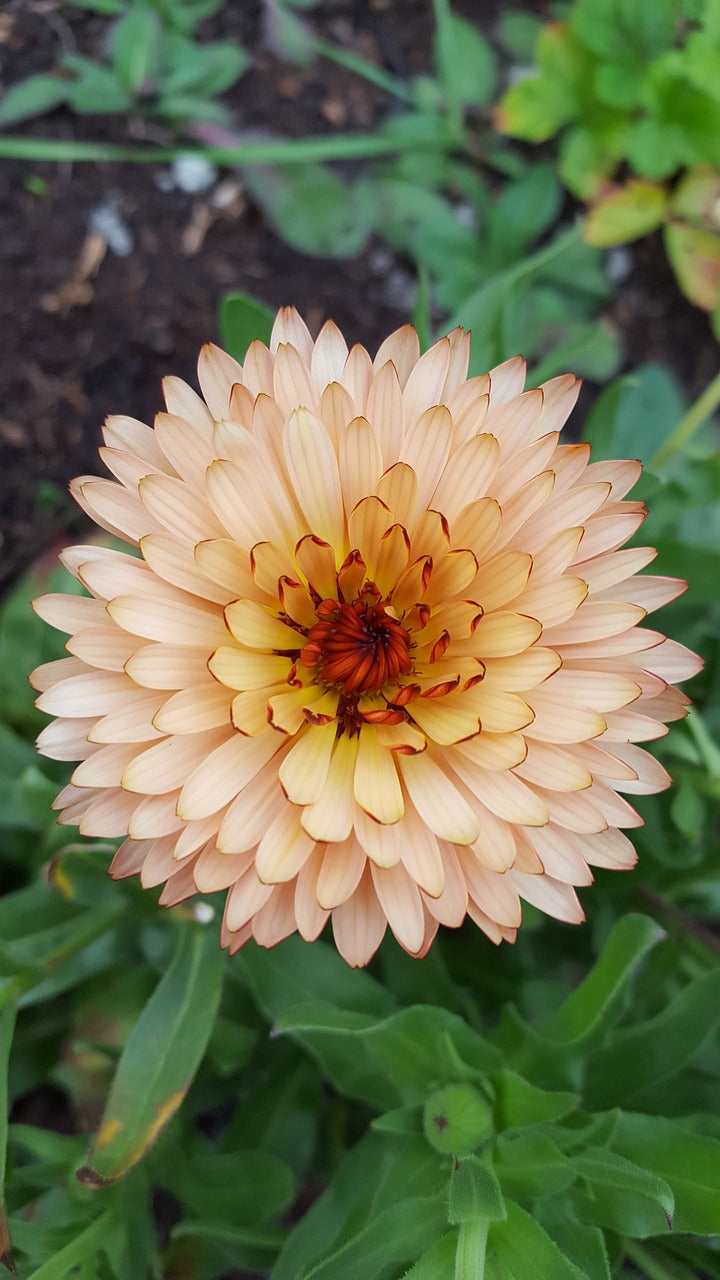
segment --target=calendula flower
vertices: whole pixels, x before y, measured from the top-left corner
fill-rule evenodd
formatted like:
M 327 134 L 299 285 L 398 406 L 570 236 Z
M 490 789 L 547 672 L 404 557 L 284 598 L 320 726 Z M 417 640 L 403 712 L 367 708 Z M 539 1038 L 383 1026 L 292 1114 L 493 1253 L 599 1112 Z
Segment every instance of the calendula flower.
M 242 366 L 214 346 L 204 347 L 199 363 L 200 396 L 172 377 L 153 430 L 129 416 L 108 418 L 102 458 L 116 479 L 80 478 L 72 487 L 79 504 L 104 528 L 139 548 L 139 556 L 91 545 L 67 549 L 62 559 L 90 595 L 46 595 L 35 607 L 50 624 L 70 634 L 69 657 L 33 673 L 41 709 L 58 718 L 40 734 L 39 749 L 55 759 L 81 761 L 57 801 L 62 820 L 89 836 L 126 836 L 111 865 L 114 877 L 139 873 L 146 887 L 163 883 L 162 904 L 227 889 L 221 941 L 233 951 L 251 937 L 268 947 L 295 931 L 312 941 L 330 918 L 337 948 L 351 965 L 365 965 L 389 928 L 410 955 L 425 955 L 440 924 L 458 927 L 467 915 L 495 942 L 516 937 L 522 898 L 564 921 L 583 919 L 574 887 L 591 883 L 591 867 L 631 868 L 637 857 L 623 830 L 641 823 L 624 794 L 662 790 L 670 780 L 661 764 L 635 744 L 661 736 L 688 704 L 672 683 L 698 671 L 695 655 L 642 624 L 648 613 L 681 593 L 684 582 L 638 574 L 655 557 L 652 548 L 619 549 L 644 521 L 644 505 L 624 498 L 641 471 L 637 461 L 590 462 L 587 445 L 559 444 L 558 433 L 578 395 L 571 374 L 524 392 L 524 363 L 514 358 L 483 376 L 467 379 L 469 337 L 457 329 L 420 357 L 416 332 L 407 325 L 383 342 L 374 360 L 327 322 L 314 342 L 295 310 L 279 312 L 269 348 L 254 341 Z

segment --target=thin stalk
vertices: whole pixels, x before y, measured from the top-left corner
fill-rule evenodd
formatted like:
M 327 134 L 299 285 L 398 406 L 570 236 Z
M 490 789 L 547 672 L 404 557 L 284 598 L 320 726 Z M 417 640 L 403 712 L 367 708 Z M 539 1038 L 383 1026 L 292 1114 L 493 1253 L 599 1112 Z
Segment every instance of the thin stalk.
M 448 143 L 447 133 L 441 129 L 435 136 L 431 131 L 416 139 L 399 138 L 373 133 L 339 134 L 323 137 L 258 141 L 220 146 L 177 145 L 168 147 L 120 145 L 71 140 L 18 137 L 0 137 L 0 157 L 42 162 L 102 162 L 163 163 L 190 154 L 197 154 L 217 164 L 245 166 L 290 165 L 317 162 L 367 158 L 394 154 L 398 151 L 444 149 Z
M 698 398 L 685 413 L 675 429 L 650 460 L 649 467 L 656 470 L 665 466 L 675 455 L 681 451 L 699 429 L 710 417 L 720 405 L 720 373 L 719 371 Z
M 111 1211 L 106 1211 L 57 1253 L 28 1276 L 28 1280 L 56 1280 L 56 1276 L 64 1276 L 74 1267 L 81 1265 L 88 1254 L 96 1258 L 98 1248 L 106 1236 L 112 1221 Z
M 458 1242 L 456 1250 L 454 1280 L 483 1280 L 485 1272 L 485 1261 L 489 1224 L 489 1219 L 485 1218 L 462 1222 L 459 1228 Z
M 321 56 L 360 76 L 377 87 L 397 98 L 411 105 L 415 102 L 414 92 L 399 79 L 368 61 L 362 57 L 322 39 L 317 39 L 313 42 L 315 51 Z

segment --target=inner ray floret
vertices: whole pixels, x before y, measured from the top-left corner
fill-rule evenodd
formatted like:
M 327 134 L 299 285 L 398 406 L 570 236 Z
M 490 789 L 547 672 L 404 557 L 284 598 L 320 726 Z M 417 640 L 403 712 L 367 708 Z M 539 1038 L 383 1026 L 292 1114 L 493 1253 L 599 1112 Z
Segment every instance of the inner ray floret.
M 324 683 L 338 687 L 344 695 L 379 692 L 387 682 L 409 673 L 412 668 L 410 636 L 402 623 L 392 616 L 374 584 L 368 584 L 351 603 L 330 599 L 322 600 L 317 608 L 317 621 L 309 630 L 306 643 L 301 652 L 302 663 L 313 670 Z

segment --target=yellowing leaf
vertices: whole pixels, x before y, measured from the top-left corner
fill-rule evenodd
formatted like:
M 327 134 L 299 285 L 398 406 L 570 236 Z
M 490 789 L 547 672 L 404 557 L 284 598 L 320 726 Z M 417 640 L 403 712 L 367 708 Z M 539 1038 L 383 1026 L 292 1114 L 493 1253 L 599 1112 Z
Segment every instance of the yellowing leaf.
M 707 311 L 713 311 L 720 301 L 720 235 L 681 223 L 668 225 L 665 230 L 665 244 L 667 253 L 682 292 L 698 306 Z
M 584 227 L 584 238 L 586 243 L 599 247 L 607 247 L 631 241 L 647 234 L 662 224 L 666 210 L 667 194 L 663 185 L 636 180 L 631 180 L 623 187 L 610 188 L 588 213 Z

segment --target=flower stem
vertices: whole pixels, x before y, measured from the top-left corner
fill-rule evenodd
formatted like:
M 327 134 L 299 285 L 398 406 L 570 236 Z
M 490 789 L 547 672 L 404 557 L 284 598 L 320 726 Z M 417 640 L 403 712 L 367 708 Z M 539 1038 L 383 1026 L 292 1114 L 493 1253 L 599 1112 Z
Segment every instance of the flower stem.
M 485 1272 L 485 1261 L 488 1232 L 490 1220 L 485 1217 L 462 1222 L 460 1226 L 455 1261 L 454 1280 L 483 1280 Z
M 362 57 L 322 39 L 315 39 L 313 48 L 321 56 L 362 77 L 377 87 L 407 103 L 413 104 L 415 100 L 414 92 L 400 80 Z
M 679 452 L 684 448 L 696 432 L 701 427 L 720 405 L 720 372 L 718 372 L 702 393 L 686 412 L 675 429 L 650 460 L 649 467 L 654 470 L 661 469 Z
M 446 149 L 449 137 L 447 128 L 438 119 L 438 127 L 414 138 L 376 133 L 336 134 L 330 136 L 238 142 L 224 146 L 181 144 L 169 147 L 117 145 L 80 140 L 22 137 L 0 137 L 0 157 L 42 162 L 105 161 L 147 163 L 168 162 L 180 156 L 196 153 L 217 164 L 248 166 L 281 164 L 285 165 L 340 160 L 361 159 L 394 154 L 411 149 L 423 150 Z

